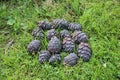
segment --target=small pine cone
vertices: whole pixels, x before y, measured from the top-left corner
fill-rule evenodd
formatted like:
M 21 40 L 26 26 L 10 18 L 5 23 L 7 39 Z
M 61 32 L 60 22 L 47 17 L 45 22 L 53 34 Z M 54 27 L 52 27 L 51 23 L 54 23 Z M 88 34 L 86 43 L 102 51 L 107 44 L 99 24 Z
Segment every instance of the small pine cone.
M 73 52 L 74 50 L 75 45 L 73 40 L 71 38 L 67 37 L 66 36 L 63 40 L 63 43 L 62 43 L 64 51 L 69 52 Z
M 39 58 L 39 62 L 42 64 L 49 61 L 50 56 L 51 56 L 49 52 L 50 51 L 45 51 L 47 50 L 43 51 L 40 51 Z
M 73 65 L 77 64 L 78 59 L 79 59 L 75 53 L 71 53 L 67 55 L 64 59 L 64 64 L 66 65 L 75 66 Z
M 40 47 L 40 41 L 38 40 L 33 40 L 33 41 L 29 43 L 28 47 L 27 47 L 29 54 L 37 53 Z
M 52 24 L 54 29 L 60 28 L 67 29 L 68 27 L 68 22 L 66 20 L 62 19 L 55 19 Z
M 38 26 L 38 28 L 36 28 L 32 31 L 32 35 L 36 38 L 36 37 L 41 38 L 45 37 L 44 36 L 43 31 L 42 33 L 42 28 L 41 30 Z
M 90 59 L 92 54 L 90 53 L 92 52 L 90 46 L 86 43 L 83 43 L 79 44 L 79 45 L 77 49 L 77 54 L 79 58 L 80 56 L 83 60 L 84 61 L 89 61 L 89 59 Z
M 56 29 L 50 29 L 52 30 L 48 30 L 47 33 L 47 39 L 49 40 L 54 36 L 58 36 L 58 33 L 54 30 Z
M 42 21 L 38 23 L 39 28 L 42 28 L 43 30 L 47 30 L 51 29 L 52 26 L 51 23 L 50 23 L 46 21 Z
M 69 31 L 64 29 L 64 31 L 63 29 L 60 33 L 61 39 L 64 39 L 66 37 L 71 37 L 70 33 L 69 32 Z
M 49 62 L 52 66 L 53 65 L 57 63 L 60 63 L 61 62 L 61 58 L 60 54 L 54 54 L 54 56 L 53 54 L 49 60 Z
M 47 47 L 49 52 L 53 54 L 60 53 L 61 49 L 61 44 L 59 39 L 55 36 L 54 37 L 53 36 L 49 42 Z
M 79 44 L 79 43 L 83 42 L 87 42 L 88 40 L 88 38 L 86 34 L 80 31 L 74 31 L 73 35 L 72 33 L 72 38 L 74 41 L 74 42 Z
M 82 26 L 80 24 L 74 23 L 70 23 L 68 27 L 69 30 L 73 31 L 78 30 L 78 31 L 82 31 Z

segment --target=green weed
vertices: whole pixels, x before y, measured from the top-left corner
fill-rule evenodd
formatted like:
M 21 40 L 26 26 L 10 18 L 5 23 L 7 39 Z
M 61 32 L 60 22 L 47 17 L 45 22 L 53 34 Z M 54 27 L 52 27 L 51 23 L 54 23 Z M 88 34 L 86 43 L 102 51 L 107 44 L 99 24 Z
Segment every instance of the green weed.
M 96 0 L 63 0 L 65 1 L 59 0 L 20 0 L 12 1 L 14 0 L 10 0 L 6 1 L 1 1 L 0 4 L 0 79 L 3 80 L 89 80 L 87 79 L 96 80 L 119 80 L 120 78 L 120 25 L 120 4 L 119 0 L 100 0 L 102 1 Z M 40 65 L 38 61 L 38 55 L 30 56 L 27 51 L 27 46 L 32 39 L 34 39 L 31 35 L 33 28 L 37 27 L 37 21 L 42 21 L 40 20 L 46 19 L 50 21 L 51 21 L 57 18 L 62 18 L 67 20 L 70 22 L 76 22 L 82 24 L 83 32 L 86 32 L 89 37 L 89 42 L 92 48 L 92 57 L 90 61 L 88 62 L 84 62 L 80 59 L 78 63 L 78 64 L 73 67 L 63 66 L 62 64 L 58 65 L 55 67 L 53 67 L 47 63 L 44 65 Z M 46 48 L 48 42 L 45 38 L 40 41 L 45 45 L 40 48 L 42 49 Z M 68 53 L 62 52 L 62 56 L 66 56 L 67 54 Z M 46 34 L 46 32 L 43 33 Z

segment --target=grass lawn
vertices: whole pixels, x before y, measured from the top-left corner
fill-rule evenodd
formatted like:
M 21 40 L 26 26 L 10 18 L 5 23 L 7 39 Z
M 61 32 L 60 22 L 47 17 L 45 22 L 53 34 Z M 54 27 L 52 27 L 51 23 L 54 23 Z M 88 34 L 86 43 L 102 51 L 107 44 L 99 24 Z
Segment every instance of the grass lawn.
M 118 0 L 52 0 L 42 0 L 10 0 L 6 1 L 0 1 L 0 80 L 120 80 L 120 1 Z M 78 64 L 73 67 L 70 67 L 59 64 L 55 67 L 53 67 L 47 63 L 43 65 L 40 65 L 38 61 L 38 55 L 30 56 L 27 51 L 27 46 L 29 43 L 33 38 L 31 34 L 33 28 L 37 27 L 37 21 L 46 20 L 44 19 L 51 21 L 57 18 L 64 19 L 65 19 L 70 22 L 76 22 L 81 24 L 83 29 L 83 32 L 86 32 L 89 37 L 89 44 L 91 45 L 92 49 L 92 57 L 89 62 L 84 62 L 80 59 L 78 63 Z M 46 39 L 45 39 L 41 42 L 46 45 L 41 47 L 43 48 L 42 49 L 46 48 L 47 44 Z M 61 53 L 64 57 L 67 54 L 63 52 Z M 63 56 L 62 59 L 64 58 Z

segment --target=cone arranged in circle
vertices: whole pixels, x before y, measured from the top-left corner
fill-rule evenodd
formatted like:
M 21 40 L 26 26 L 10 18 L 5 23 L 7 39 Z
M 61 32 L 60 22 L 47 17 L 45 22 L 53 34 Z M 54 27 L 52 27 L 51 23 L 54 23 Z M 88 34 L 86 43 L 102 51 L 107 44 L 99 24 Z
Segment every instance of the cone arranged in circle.
M 74 41 L 74 42 L 78 44 L 82 42 L 87 42 L 88 40 L 88 38 L 86 34 L 80 31 L 74 31 L 73 35 L 72 33 L 72 38 Z
M 50 51 L 42 50 L 44 51 L 40 51 L 39 58 L 39 62 L 42 64 L 49 61 L 49 59 L 51 56 L 49 52 Z
M 53 37 L 52 37 L 48 44 L 47 48 L 50 53 L 53 54 L 60 53 L 61 49 L 61 44 L 59 39 L 55 36 Z
M 44 36 L 44 35 L 41 28 L 37 27 L 39 28 L 35 28 L 32 32 L 32 36 L 34 36 L 34 38 L 38 37 L 39 38 L 43 38 Z
M 53 54 L 49 60 L 49 62 L 52 66 L 53 65 L 57 63 L 60 63 L 61 62 L 61 58 L 60 54 L 54 54 L 54 56 Z
M 61 39 L 64 39 L 66 37 L 71 37 L 70 33 L 69 32 L 69 31 L 64 29 L 64 31 L 63 29 L 60 33 Z
M 66 20 L 62 19 L 55 19 L 52 24 L 54 29 L 60 28 L 67 29 L 68 27 L 68 22 Z
M 47 21 L 42 21 L 38 23 L 38 27 L 44 29 L 42 30 L 47 30 L 51 29 L 52 26 L 51 23 L 50 23 Z
M 67 55 L 64 59 L 64 64 L 66 65 L 75 66 L 73 65 L 77 64 L 78 59 L 79 59 L 75 53 L 71 53 Z
M 47 39 L 49 40 L 54 36 L 58 36 L 58 33 L 54 30 L 56 29 L 51 29 L 47 31 Z
M 40 41 L 38 40 L 34 40 L 30 42 L 27 48 L 27 49 L 29 53 L 30 54 L 37 53 L 40 47 Z
M 82 26 L 80 24 L 74 23 L 70 23 L 68 27 L 68 29 L 73 31 L 77 30 L 78 31 L 82 31 Z
M 89 61 L 91 57 L 92 54 L 90 53 L 92 52 L 90 46 L 86 43 L 83 43 L 79 44 L 79 45 L 77 49 L 77 53 L 78 57 L 82 58 L 84 62 L 85 61 Z
M 71 38 L 67 37 L 66 36 L 63 40 L 62 44 L 63 46 L 64 51 L 67 52 L 73 52 L 74 50 L 75 45 L 73 40 Z

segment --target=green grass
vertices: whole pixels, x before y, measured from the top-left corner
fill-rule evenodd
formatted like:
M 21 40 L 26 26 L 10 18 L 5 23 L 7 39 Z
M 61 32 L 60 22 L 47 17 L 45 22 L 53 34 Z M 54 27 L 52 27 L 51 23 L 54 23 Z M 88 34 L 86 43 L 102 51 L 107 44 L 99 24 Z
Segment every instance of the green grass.
M 42 1 L 36 0 L 17 0 L 17 2 L 10 0 L 7 2 L 0 2 L 0 80 L 120 80 L 120 4 L 119 0 L 100 0 L 102 1 L 96 0 L 66 0 L 64 1 L 60 0 L 56 0 L 52 2 L 51 1 L 51 0 Z M 84 62 L 80 59 L 78 63 L 78 64 L 73 67 L 68 67 L 61 64 L 54 67 L 48 64 L 42 65 L 39 64 L 38 59 L 38 55 L 36 55 L 32 56 L 28 55 L 26 48 L 29 43 L 33 38 L 31 35 L 31 31 L 37 26 L 36 22 L 39 21 L 46 19 L 50 21 L 51 21 L 57 18 L 63 18 L 69 21 L 70 22 L 76 22 L 82 24 L 83 30 L 83 31 L 87 33 L 89 37 L 89 42 L 92 48 L 92 55 L 93 53 L 91 60 L 88 62 Z M 47 44 L 46 40 L 42 40 L 44 44 L 46 45 L 41 48 L 43 49 Z M 10 45 L 11 40 L 12 41 L 13 41 L 12 45 Z M 62 55 L 66 55 L 64 52 Z

